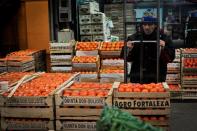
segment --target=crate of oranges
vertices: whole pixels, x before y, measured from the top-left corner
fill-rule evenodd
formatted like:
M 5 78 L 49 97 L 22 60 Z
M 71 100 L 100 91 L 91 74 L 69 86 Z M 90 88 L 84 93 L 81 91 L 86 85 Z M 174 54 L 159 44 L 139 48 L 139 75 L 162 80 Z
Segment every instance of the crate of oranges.
M 124 45 L 124 42 L 120 41 L 116 42 L 103 42 L 100 47 L 100 53 L 102 58 L 107 58 L 116 57 L 120 57 L 121 50 Z
M 9 93 L 4 93 L 3 95 L 5 98 L 4 107 L 2 111 L 2 117 L 25 118 L 40 118 L 44 119 L 44 118 L 52 120 L 54 119 L 53 112 L 53 104 L 54 106 L 53 99 L 53 94 L 60 88 L 65 85 L 70 81 L 72 80 L 76 80 L 76 78 L 78 74 L 66 73 L 41 73 L 38 75 L 33 74 L 31 79 L 28 82 L 25 78 L 26 78 L 26 76 L 21 79 L 20 81 L 21 82 L 19 86 L 18 85 L 16 89 L 14 89 Z
M 98 55 L 98 51 L 100 46 L 100 42 L 77 42 L 75 49 L 76 51 L 76 56 L 97 56 Z
M 96 120 L 98 120 L 104 106 L 107 105 L 111 106 L 112 104 L 112 100 L 113 84 L 111 83 L 106 84 L 90 82 L 70 82 L 70 83 L 55 93 L 56 113 L 56 120 L 57 130 L 63 128 L 64 130 L 73 129 L 79 129 L 84 130 L 95 129 Z M 70 125 L 72 124 L 75 126 L 67 126 Z M 84 126 L 79 126 L 77 125 L 82 125 Z
M 165 83 L 157 83 L 143 84 L 135 83 L 121 84 L 117 82 L 116 81 L 117 86 L 115 87 L 114 94 L 114 98 L 113 105 L 117 107 L 125 110 L 133 114 L 134 115 L 169 115 L 170 113 L 170 94 L 168 85 Z
M 98 55 L 96 56 L 74 56 L 74 58 L 72 60 L 72 66 L 74 71 L 98 71 L 98 70 L 100 66 L 99 57 Z

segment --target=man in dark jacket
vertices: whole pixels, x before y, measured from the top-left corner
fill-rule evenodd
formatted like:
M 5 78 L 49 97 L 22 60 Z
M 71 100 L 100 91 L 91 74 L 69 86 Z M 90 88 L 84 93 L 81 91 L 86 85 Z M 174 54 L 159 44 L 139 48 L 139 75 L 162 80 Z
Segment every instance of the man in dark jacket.
M 142 18 L 143 22 L 141 31 L 134 34 L 128 37 L 127 42 L 127 46 L 129 49 L 127 60 L 128 62 L 132 62 L 132 65 L 130 75 L 130 81 L 133 83 L 140 83 L 163 82 L 166 80 L 167 68 L 167 63 L 172 62 L 175 56 L 175 50 L 172 46 L 172 42 L 166 35 L 162 34 L 160 34 L 160 42 L 159 67 L 159 77 L 157 82 L 157 43 L 155 42 L 150 42 L 153 41 L 157 41 L 157 27 L 156 23 L 154 23 L 157 19 L 151 16 L 147 16 Z M 146 43 L 142 42 L 137 42 L 137 43 L 134 41 L 151 41 Z M 123 50 L 121 56 L 123 56 L 124 52 Z M 141 80 L 140 78 L 140 74 L 143 74 L 141 77 Z M 141 61 L 140 63 L 140 59 L 144 59 Z M 140 73 L 140 69 L 142 69 L 141 73 Z M 142 65 L 139 64 L 142 63 Z

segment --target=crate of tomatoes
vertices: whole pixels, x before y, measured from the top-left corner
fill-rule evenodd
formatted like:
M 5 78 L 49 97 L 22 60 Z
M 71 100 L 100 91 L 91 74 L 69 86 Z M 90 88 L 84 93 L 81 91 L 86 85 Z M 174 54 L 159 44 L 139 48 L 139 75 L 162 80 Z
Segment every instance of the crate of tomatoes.
M 123 84 L 121 82 L 121 84 L 117 82 L 117 86 L 115 87 L 114 94 L 114 98 L 113 105 L 117 107 L 125 110 L 133 114 L 134 115 L 169 115 L 170 113 L 170 94 L 168 85 L 165 83 L 160 83 L 154 84 L 156 83 L 144 84 L 133 83 Z
M 101 43 L 100 50 L 101 59 L 102 58 L 112 58 L 116 57 L 114 58 L 120 57 L 121 50 L 124 45 L 124 42 L 123 41 L 120 41 L 116 42 L 105 42 Z
M 112 104 L 112 100 L 113 84 L 109 83 L 107 84 L 88 82 L 70 82 L 69 84 L 60 90 L 55 94 L 56 114 L 56 120 L 57 130 L 67 130 L 71 129 L 90 130 L 95 130 L 96 128 L 95 126 L 96 122 L 99 118 L 101 112 L 104 106 L 107 105 L 111 106 Z
M 72 63 L 73 71 L 98 71 L 100 66 L 100 60 L 99 55 L 95 56 L 76 56 L 72 59 Z
M 36 126 L 40 128 L 36 130 L 47 130 L 54 129 L 52 125 L 48 126 L 48 123 L 53 123 L 54 119 L 55 119 L 54 112 L 54 102 L 53 100 L 54 96 L 53 94 L 63 86 L 65 86 L 69 81 L 74 80 L 75 80 L 78 74 L 64 73 L 36 73 L 32 75 L 26 75 L 20 79 L 16 85 L 14 87 L 9 93 L 5 93 L 3 94 L 5 101 L 3 104 L 3 108 L 1 112 L 2 117 L 1 122 L 2 124 L 3 122 L 2 128 L 5 130 L 33 130 Z M 34 119 L 38 120 L 37 126 L 32 125 L 30 123 L 34 123 Z M 21 125 L 20 121 L 27 121 L 22 125 Z M 42 126 L 38 126 L 39 125 L 44 125 Z M 44 123 L 45 125 L 42 124 Z
M 77 42 L 75 48 L 76 52 L 76 56 L 95 56 L 99 55 L 98 52 L 100 46 L 100 42 Z

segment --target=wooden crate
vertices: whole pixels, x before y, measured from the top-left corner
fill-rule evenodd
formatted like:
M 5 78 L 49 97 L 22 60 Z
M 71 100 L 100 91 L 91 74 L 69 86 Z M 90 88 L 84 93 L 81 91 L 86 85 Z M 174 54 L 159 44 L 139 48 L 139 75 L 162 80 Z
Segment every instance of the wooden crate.
M 120 57 L 121 50 L 120 52 L 120 50 L 116 51 L 102 51 L 101 49 L 100 54 L 101 58 L 115 58 Z
M 67 88 L 74 83 L 72 82 L 60 90 L 56 93 L 55 92 L 55 97 L 56 115 L 56 119 L 68 119 L 72 117 L 84 117 L 82 118 L 89 117 L 99 117 L 102 111 L 102 109 L 106 104 L 110 106 L 112 106 L 112 99 L 113 85 L 110 91 L 109 92 L 107 97 L 101 97 L 93 96 L 95 97 L 87 96 L 62 96 L 62 91 L 66 88 Z
M 7 66 L 7 60 L 5 58 L 1 58 L 0 61 L 0 66 L 3 67 Z
M 47 96 L 16 96 L 8 97 L 10 96 L 3 98 L 5 99 L 3 104 L 4 106 L 1 113 L 2 117 L 7 118 L 45 118 L 50 120 L 54 120 L 54 96 L 53 94 L 60 89 L 66 85 L 71 81 L 74 80 L 74 81 L 79 79 L 77 78 L 79 74 L 75 74 L 67 80 L 54 90 Z
M 0 66 L 0 73 L 7 72 L 7 66 Z
M 76 43 L 75 50 L 76 50 L 76 56 L 98 56 L 99 55 L 99 52 L 98 51 L 100 47 L 100 43 L 99 42 L 94 42 L 94 43 L 97 43 L 98 45 L 97 48 L 95 50 L 89 50 L 87 51 L 87 50 L 79 50 L 77 48 L 79 44 L 82 42 L 78 42 Z M 89 43 L 88 41 L 86 44 L 88 45 Z M 90 41 L 91 43 L 93 42 Z M 85 42 L 84 43 L 85 43 Z
M 97 54 L 97 58 L 95 59 L 97 59 L 95 63 L 74 63 L 73 61 L 72 66 L 74 72 L 76 72 L 80 71 L 78 72 L 83 71 L 98 71 L 100 67 L 100 59 L 98 55 Z
M 122 73 L 101 73 L 100 71 L 100 82 L 108 83 L 112 83 L 116 81 L 119 82 L 124 82 L 124 74 Z
M 170 113 L 170 92 L 151 92 L 147 93 L 139 92 L 118 92 L 118 88 L 120 83 L 116 82 L 114 93 L 113 105 L 126 111 L 133 114 L 134 115 L 169 115 Z M 166 85 L 165 83 L 164 85 Z M 166 88 L 168 88 L 167 86 Z
M 35 71 L 35 67 L 34 66 L 26 67 L 18 67 L 12 66 L 8 66 L 7 71 L 10 72 L 22 72 L 33 71 L 34 72 Z
M 76 43 L 72 42 L 74 43 L 70 42 L 72 43 L 50 43 L 50 54 L 56 54 L 63 53 L 64 54 L 69 53 L 73 53 L 74 45 Z
M 197 90 L 195 89 L 182 89 L 182 99 L 197 99 Z
M 12 120 L 14 119 L 8 120 L 7 120 L 3 118 L 1 120 L 2 130 L 24 130 L 22 131 L 27 130 L 36 130 L 43 131 L 54 130 L 54 121 L 46 120 L 42 120 L 42 119 L 37 121 L 29 119 L 20 119 Z

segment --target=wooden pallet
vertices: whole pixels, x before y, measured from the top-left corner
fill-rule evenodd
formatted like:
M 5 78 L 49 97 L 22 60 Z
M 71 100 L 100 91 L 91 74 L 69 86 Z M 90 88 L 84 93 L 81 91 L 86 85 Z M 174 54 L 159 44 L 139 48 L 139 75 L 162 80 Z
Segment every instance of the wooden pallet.
M 17 120 L 7 120 L 3 118 L 1 120 L 2 130 L 22 130 L 20 131 L 24 130 L 22 131 L 27 130 L 36 130 L 43 131 L 54 130 L 54 121 L 46 120 L 32 121 L 34 120 L 29 119 L 25 120 L 23 119 L 19 120 L 21 119 Z

